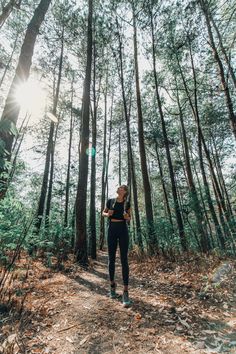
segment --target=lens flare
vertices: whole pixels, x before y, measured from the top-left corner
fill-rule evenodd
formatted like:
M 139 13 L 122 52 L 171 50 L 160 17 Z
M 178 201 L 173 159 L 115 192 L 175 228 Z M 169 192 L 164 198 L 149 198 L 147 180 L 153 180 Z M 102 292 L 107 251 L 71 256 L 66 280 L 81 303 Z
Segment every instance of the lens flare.
M 89 156 L 94 157 L 96 154 L 96 149 L 94 147 L 90 146 L 90 147 L 86 149 L 86 154 Z

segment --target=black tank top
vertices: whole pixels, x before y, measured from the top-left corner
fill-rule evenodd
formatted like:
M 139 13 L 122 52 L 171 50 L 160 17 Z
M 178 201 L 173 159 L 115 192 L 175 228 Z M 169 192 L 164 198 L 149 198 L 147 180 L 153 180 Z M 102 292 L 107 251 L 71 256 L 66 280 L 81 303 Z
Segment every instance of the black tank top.
M 120 220 L 125 220 L 123 214 L 129 210 L 130 206 L 130 202 L 128 201 L 119 202 L 115 199 L 108 199 L 106 206 L 108 209 L 113 210 L 114 210 L 114 212 L 112 216 L 109 218 Z

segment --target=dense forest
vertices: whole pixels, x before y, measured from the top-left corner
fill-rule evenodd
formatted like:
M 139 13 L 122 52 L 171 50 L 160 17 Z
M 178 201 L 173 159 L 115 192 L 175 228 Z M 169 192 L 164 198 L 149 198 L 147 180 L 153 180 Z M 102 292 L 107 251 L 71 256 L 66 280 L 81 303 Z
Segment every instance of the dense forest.
M 117 186 L 124 184 L 129 186 L 132 218 L 129 224 L 130 251 L 141 259 L 147 257 L 163 257 L 168 263 L 190 256 L 235 258 L 236 252 L 236 94 L 236 0 L 130 0 L 126 1 L 110 0 L 1 0 L 0 5 L 0 252 L 0 303 L 10 296 L 7 291 L 15 264 L 23 257 L 30 264 L 31 260 L 42 258 L 49 268 L 54 264 L 61 271 L 69 257 L 76 264 L 86 268 L 106 246 L 107 223 L 101 214 L 109 197 L 115 197 Z
M 125 2 L 113 1 L 101 2 L 59 1 L 2 1 L 1 24 L 1 121 L 0 125 L 1 189 L 1 262 L 9 263 L 9 249 L 17 252 L 23 248 L 30 254 L 45 253 L 48 257 L 57 254 L 59 264 L 70 252 L 74 251 L 76 261 L 86 265 L 89 257 L 96 258 L 96 249 L 104 247 L 106 227 L 101 214 L 108 196 L 115 195 L 115 186 L 125 182 L 130 187 L 133 219 L 130 224 L 131 246 L 139 252 L 158 253 L 172 258 L 186 251 L 206 253 L 212 252 L 235 255 L 235 139 L 236 135 L 235 18 L 236 5 L 234 1 L 135 1 Z

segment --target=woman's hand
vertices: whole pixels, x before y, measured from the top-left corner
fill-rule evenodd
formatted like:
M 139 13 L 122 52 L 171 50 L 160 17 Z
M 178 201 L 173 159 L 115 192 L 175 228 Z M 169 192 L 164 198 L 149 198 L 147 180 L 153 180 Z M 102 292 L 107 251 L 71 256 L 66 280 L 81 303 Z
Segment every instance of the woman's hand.
M 110 208 L 107 213 L 109 218 L 111 216 L 112 216 L 114 212 L 114 210 L 110 210 Z
M 115 211 L 107 208 L 106 207 L 103 211 L 102 216 L 107 217 L 109 217 L 113 215 L 114 212 Z
M 124 215 L 124 219 L 129 221 L 130 219 L 131 221 L 131 218 L 129 214 L 130 213 L 124 212 L 123 217 Z

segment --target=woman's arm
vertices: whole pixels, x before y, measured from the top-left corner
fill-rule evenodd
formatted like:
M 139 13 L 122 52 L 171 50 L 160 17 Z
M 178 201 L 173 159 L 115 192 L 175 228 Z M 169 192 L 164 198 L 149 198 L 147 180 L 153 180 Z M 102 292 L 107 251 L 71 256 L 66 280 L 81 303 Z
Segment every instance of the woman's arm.
M 106 208 L 105 208 L 102 213 L 102 216 L 107 217 L 108 217 L 108 210 L 110 209 Z
M 128 221 L 132 220 L 131 219 L 131 209 L 130 208 L 127 210 L 126 211 L 124 214 L 124 219 Z
M 106 207 L 103 211 L 102 214 L 102 216 L 107 217 L 109 217 L 113 215 L 114 211 L 115 210 L 111 210 Z

